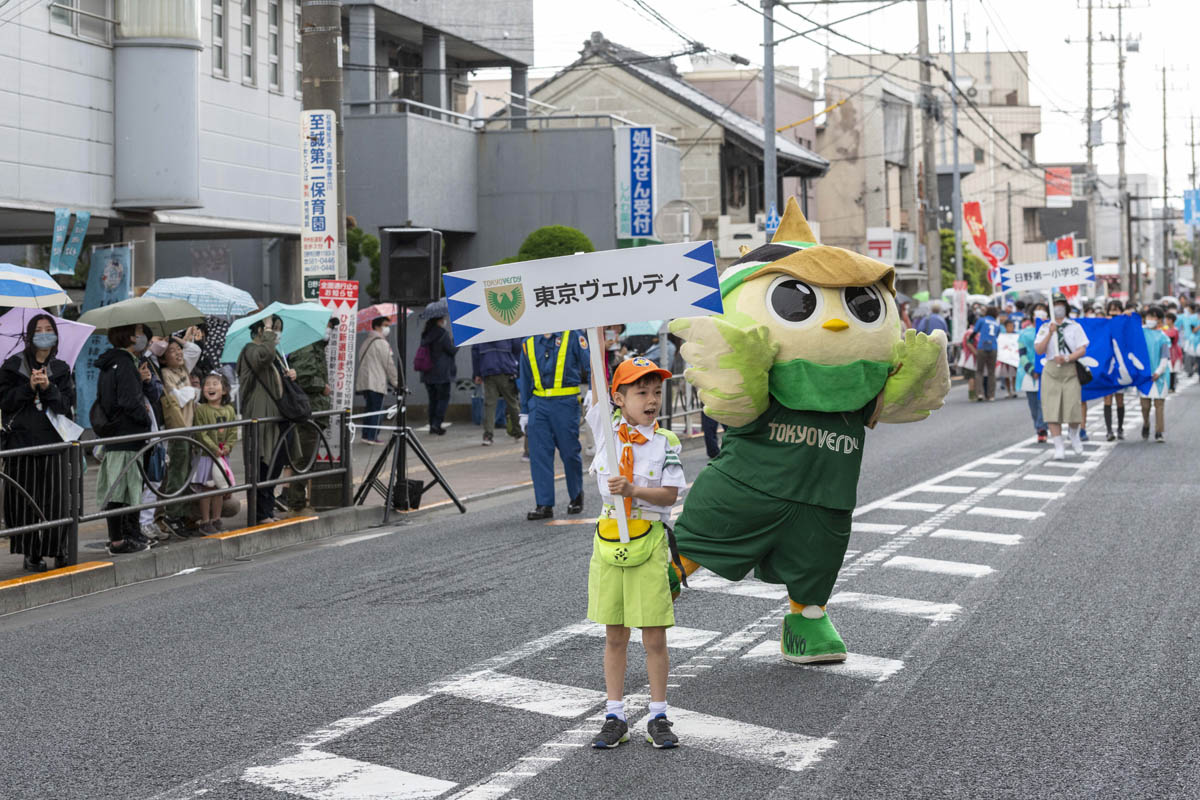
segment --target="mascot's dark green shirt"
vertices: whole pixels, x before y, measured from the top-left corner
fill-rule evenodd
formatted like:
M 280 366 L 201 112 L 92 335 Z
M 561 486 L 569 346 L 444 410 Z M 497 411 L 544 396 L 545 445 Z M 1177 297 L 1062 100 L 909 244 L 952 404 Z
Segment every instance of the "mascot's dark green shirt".
M 726 431 L 721 452 L 709 465 L 741 483 L 776 498 L 850 512 L 855 508 L 866 426 L 875 408 L 874 399 L 860 410 L 849 412 L 794 411 L 772 397 L 768 409 L 751 423 Z

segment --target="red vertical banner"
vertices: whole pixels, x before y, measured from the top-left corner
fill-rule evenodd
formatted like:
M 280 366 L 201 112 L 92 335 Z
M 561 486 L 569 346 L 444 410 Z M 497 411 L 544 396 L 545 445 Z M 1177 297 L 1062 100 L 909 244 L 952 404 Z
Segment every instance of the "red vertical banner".
M 1044 170 L 1045 198 L 1045 208 L 1072 208 L 1072 180 L 1070 167 L 1049 167 Z
M 351 410 L 353 406 L 356 348 L 355 350 L 359 289 L 359 281 L 321 279 L 318 288 L 318 302 L 330 309 L 332 317 L 340 323 L 332 333 L 328 342 L 326 352 L 328 374 L 331 390 L 331 401 L 333 410 Z M 328 437 L 330 452 L 335 461 L 340 460 L 340 437 L 334 435 Z M 325 460 L 324 454 L 319 452 L 317 460 Z
M 995 256 L 990 251 L 988 237 L 983 223 L 981 205 L 978 201 L 963 202 L 963 219 L 969 230 L 973 241 L 978 251 L 988 263 L 993 271 L 998 270 L 998 262 Z
M 1069 234 L 1055 239 L 1058 260 L 1075 257 L 1075 239 L 1073 234 Z M 1077 296 L 1079 292 L 1079 286 L 1077 285 L 1066 285 L 1059 288 L 1062 294 L 1069 298 L 1073 298 Z

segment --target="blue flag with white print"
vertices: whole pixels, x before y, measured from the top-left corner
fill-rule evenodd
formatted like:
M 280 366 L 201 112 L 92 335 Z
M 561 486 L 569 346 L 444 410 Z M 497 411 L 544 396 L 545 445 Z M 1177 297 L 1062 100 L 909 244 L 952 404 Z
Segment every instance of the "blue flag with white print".
M 1073 321 L 1081 325 L 1089 341 L 1085 355 L 1096 361 L 1098 366 L 1091 367 L 1092 381 L 1082 387 L 1081 396 L 1085 402 L 1113 394 L 1131 386 L 1148 392 L 1152 382 L 1149 356 L 1140 317 L 1133 315 L 1121 315 L 1113 318 L 1080 318 Z M 1044 356 L 1036 356 L 1036 371 L 1041 372 Z M 1039 319 L 1038 327 L 1045 323 Z

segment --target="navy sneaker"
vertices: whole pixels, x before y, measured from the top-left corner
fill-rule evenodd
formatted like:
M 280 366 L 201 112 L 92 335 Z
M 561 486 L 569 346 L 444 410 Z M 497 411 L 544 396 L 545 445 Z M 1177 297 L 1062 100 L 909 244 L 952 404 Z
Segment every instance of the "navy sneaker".
M 599 749 L 610 749 L 618 747 L 622 743 L 629 741 L 628 728 L 628 723 L 614 714 L 608 714 L 600 731 L 593 740 L 592 747 Z
M 670 749 L 678 746 L 679 740 L 672 730 L 672 724 L 664 714 L 659 714 L 648 722 L 646 741 L 652 744 L 656 749 Z

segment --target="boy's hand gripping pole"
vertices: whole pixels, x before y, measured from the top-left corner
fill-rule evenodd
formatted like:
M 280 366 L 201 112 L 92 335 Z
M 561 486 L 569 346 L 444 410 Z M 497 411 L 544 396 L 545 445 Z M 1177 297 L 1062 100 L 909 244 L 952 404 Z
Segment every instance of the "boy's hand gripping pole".
M 610 392 L 605 371 L 603 341 L 598 328 L 590 328 L 588 332 L 591 371 L 594 385 L 596 389 L 593 393 L 593 403 L 600 407 L 606 457 L 607 474 L 611 477 L 619 474 L 617 443 L 612 424 L 612 407 L 610 403 Z M 621 542 L 626 543 L 630 542 L 624 499 L 605 494 L 606 499 L 612 502 L 616 511 L 616 517 Z

